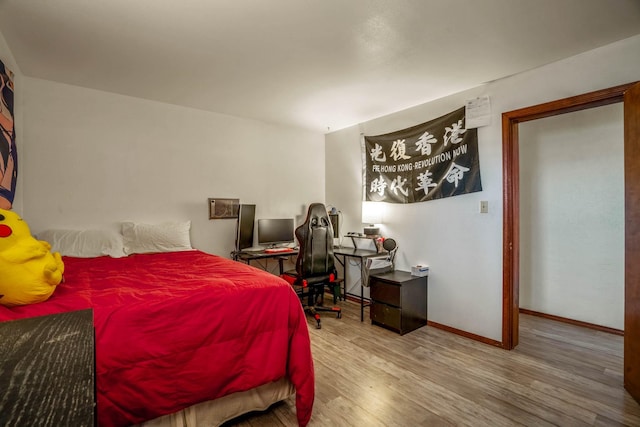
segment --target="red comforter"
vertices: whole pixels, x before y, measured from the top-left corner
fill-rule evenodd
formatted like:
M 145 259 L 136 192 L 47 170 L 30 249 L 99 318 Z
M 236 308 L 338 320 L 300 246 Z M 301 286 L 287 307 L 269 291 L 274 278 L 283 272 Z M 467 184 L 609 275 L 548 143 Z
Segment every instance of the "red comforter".
M 154 254 L 141 254 L 117 259 L 106 257 L 86 259 L 65 257 L 65 280 L 47 302 L 12 308 L 0 307 L 0 321 L 50 314 L 93 307 L 96 338 L 96 368 L 98 421 L 100 426 L 126 426 L 177 411 L 199 402 L 246 390 L 288 376 L 296 389 L 297 416 L 300 425 L 306 425 L 310 418 L 314 397 L 314 374 L 307 323 L 298 298 L 290 286 L 278 277 L 247 265 L 197 251 Z

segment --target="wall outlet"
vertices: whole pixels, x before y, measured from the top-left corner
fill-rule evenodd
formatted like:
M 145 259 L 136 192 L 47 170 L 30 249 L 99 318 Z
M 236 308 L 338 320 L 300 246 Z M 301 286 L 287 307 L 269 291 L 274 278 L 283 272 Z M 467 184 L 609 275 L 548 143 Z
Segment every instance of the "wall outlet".
M 489 208 L 488 203 L 488 201 L 480 201 L 480 213 L 488 213 Z

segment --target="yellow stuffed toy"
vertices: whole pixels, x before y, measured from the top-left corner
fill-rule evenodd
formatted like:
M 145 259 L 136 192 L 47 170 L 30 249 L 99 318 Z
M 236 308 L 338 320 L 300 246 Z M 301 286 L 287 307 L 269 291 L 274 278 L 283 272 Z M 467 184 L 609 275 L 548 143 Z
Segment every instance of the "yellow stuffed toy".
M 61 281 L 64 270 L 64 266 L 60 254 L 51 252 L 51 247 L 48 242 L 36 240 L 32 235 L 26 222 L 15 213 L 11 211 L 0 209 L 0 304 L 7 306 L 15 306 L 41 302 L 47 300 Z

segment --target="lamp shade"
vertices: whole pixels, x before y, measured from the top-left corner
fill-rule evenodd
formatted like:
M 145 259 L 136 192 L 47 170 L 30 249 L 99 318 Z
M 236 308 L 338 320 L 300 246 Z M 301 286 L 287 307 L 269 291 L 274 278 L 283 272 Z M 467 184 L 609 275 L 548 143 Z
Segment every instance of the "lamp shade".
M 382 204 L 379 202 L 372 202 L 364 201 L 362 204 L 362 224 L 382 224 Z

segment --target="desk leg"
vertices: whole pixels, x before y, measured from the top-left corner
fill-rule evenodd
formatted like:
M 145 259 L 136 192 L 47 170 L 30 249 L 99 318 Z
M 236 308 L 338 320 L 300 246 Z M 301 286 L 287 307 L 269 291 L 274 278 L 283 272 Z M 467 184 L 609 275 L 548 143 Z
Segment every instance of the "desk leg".
M 357 255 L 353 255 L 339 254 L 343 256 L 342 260 L 337 256 L 334 258 L 338 260 L 343 267 L 344 273 L 344 300 L 346 300 L 347 293 L 348 275 L 348 268 L 349 264 L 347 260 L 350 258 L 357 259 L 360 264 L 361 276 L 361 291 L 360 295 L 361 315 L 361 322 L 365 321 L 364 320 L 364 309 L 365 305 L 364 299 L 364 284 L 363 279 L 366 275 L 365 268 L 364 257 Z M 350 294 L 356 297 L 357 297 L 357 294 Z M 370 303 L 365 304 L 368 306 L 371 304 Z
M 344 273 L 343 287 L 342 294 L 341 296 L 343 301 L 346 301 L 347 291 L 346 293 L 347 279 L 347 269 L 345 265 L 346 263 L 346 257 L 343 257 L 343 260 L 341 261 L 338 255 L 334 255 L 334 258 L 342 265 Z
M 344 301 L 346 301 L 347 295 L 348 274 L 348 266 L 347 257 L 342 258 L 344 261 L 342 265 L 343 265 L 344 277 L 344 293 L 343 298 L 344 296 Z
M 361 284 L 361 297 L 360 301 L 361 305 L 361 322 L 365 321 L 364 320 L 364 282 L 363 282 L 366 272 L 365 274 L 364 267 L 364 261 L 361 257 L 360 262 L 361 274 L 360 278 Z
M 344 274 L 345 286 L 344 284 L 345 292 L 344 297 L 346 302 L 347 293 L 346 288 L 347 290 L 348 282 L 348 272 L 347 274 L 348 269 L 348 265 L 347 258 L 345 258 L 344 269 Z

